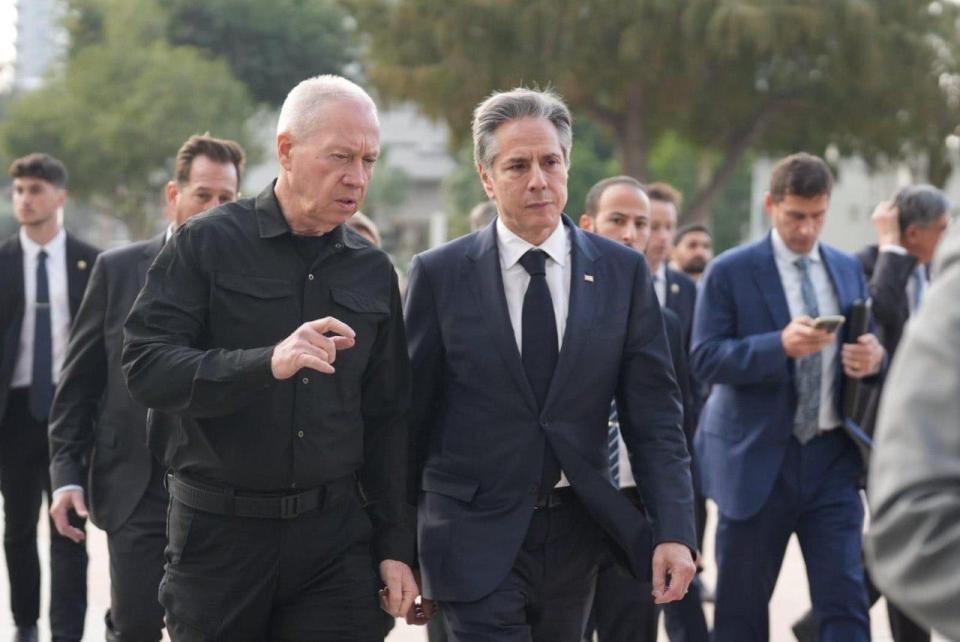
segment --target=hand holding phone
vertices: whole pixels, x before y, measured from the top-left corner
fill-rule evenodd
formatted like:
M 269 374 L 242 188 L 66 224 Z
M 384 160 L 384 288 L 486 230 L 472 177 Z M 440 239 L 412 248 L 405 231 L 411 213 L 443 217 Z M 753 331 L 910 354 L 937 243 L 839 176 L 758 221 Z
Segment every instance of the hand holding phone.
M 813 320 L 812 325 L 813 328 L 823 330 L 831 334 L 835 333 L 843 324 L 845 321 L 845 317 L 841 315 L 824 315 Z

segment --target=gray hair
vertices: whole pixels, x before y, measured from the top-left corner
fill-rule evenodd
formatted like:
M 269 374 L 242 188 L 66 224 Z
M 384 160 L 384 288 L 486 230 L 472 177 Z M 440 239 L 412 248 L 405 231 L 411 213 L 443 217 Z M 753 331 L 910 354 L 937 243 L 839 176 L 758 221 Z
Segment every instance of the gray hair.
M 348 79 L 335 75 L 320 75 L 303 80 L 289 92 L 280 110 L 277 127 L 277 135 L 288 133 L 297 138 L 308 136 L 318 124 L 320 111 L 326 103 L 333 99 L 346 99 L 355 101 L 369 106 L 375 118 L 377 118 L 376 104 L 363 88 Z
M 498 152 L 494 135 L 497 128 L 508 121 L 529 118 L 542 118 L 551 122 L 556 128 L 565 163 L 569 166 L 572 143 L 572 118 L 569 110 L 561 98 L 551 90 L 533 90 L 525 88 L 517 88 L 507 92 L 495 92 L 478 105 L 474 112 L 472 127 L 474 146 L 474 156 L 476 163 L 485 169 L 489 170 Z
M 899 211 L 899 221 L 901 233 L 905 232 L 910 225 L 925 227 L 934 223 L 949 212 L 950 204 L 945 195 L 938 189 L 930 185 L 906 186 L 898 192 L 894 198 L 894 202 Z

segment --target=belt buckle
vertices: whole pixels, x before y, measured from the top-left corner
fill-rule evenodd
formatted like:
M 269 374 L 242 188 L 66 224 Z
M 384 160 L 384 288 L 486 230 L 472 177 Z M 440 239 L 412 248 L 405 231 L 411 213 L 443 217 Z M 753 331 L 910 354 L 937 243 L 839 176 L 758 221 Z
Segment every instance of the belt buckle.
M 295 495 L 283 496 L 280 502 L 280 517 L 283 519 L 291 519 L 299 516 L 302 511 L 302 498 L 300 494 Z

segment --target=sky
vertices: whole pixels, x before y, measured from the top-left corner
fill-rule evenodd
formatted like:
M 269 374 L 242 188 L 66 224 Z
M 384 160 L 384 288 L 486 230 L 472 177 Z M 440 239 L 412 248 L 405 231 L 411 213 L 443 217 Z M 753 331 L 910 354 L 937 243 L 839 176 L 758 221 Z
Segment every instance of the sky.
M 15 26 L 16 12 L 14 0 L 0 0 L 0 68 L 5 67 L 7 63 L 12 62 L 15 55 Z M 0 87 L 5 86 L 9 80 L 6 74 L 0 72 Z

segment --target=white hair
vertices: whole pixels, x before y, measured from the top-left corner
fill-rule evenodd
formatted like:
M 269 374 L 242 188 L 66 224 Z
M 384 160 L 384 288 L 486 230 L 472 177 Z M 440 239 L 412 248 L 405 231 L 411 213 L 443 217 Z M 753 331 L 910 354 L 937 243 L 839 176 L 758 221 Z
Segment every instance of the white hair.
M 377 121 L 377 109 L 372 99 L 365 90 L 353 82 L 343 77 L 335 75 L 320 75 L 303 80 L 289 92 L 281 108 L 277 126 L 277 135 L 288 133 L 297 138 L 307 137 L 318 123 L 320 110 L 330 99 L 349 99 L 368 105 Z

